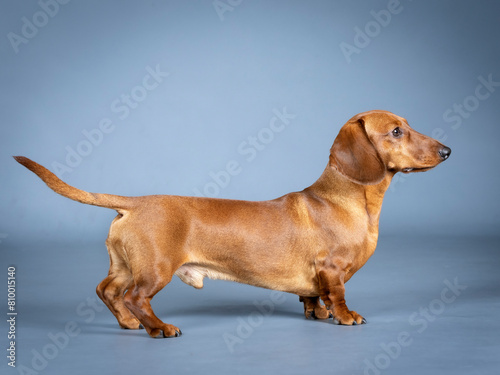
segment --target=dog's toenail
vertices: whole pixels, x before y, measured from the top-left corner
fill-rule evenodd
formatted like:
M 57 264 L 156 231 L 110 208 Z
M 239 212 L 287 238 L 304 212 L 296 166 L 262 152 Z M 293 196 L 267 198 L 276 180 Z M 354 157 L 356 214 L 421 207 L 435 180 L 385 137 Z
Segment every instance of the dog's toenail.
M 367 322 L 365 318 L 362 319 L 362 324 L 366 324 Z

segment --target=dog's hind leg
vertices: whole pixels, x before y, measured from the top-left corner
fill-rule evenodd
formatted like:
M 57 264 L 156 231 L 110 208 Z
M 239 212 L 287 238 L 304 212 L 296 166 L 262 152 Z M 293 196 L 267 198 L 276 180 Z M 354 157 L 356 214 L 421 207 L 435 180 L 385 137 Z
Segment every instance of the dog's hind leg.
M 179 337 L 182 333 L 178 327 L 162 322 L 154 313 L 150 303 L 153 297 L 171 281 L 173 273 L 169 264 L 156 264 L 153 266 L 138 272 L 134 271 L 134 277 L 135 285 L 128 290 L 124 297 L 126 307 L 137 317 L 151 337 L 156 338 L 162 338 Z
M 142 328 L 139 321 L 125 305 L 124 300 L 124 295 L 127 289 L 133 286 L 133 277 L 125 261 L 113 247 L 111 243 L 107 242 L 108 251 L 110 256 L 110 269 L 107 277 L 97 286 L 96 291 L 99 296 L 116 318 L 121 328 L 129 329 L 137 329 Z

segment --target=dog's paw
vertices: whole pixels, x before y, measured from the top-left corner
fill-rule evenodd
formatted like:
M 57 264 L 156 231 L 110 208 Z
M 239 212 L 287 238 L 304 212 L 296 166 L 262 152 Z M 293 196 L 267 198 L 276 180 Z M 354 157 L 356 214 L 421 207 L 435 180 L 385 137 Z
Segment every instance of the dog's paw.
M 356 312 L 345 309 L 344 311 L 334 311 L 333 316 L 333 320 L 334 324 L 341 325 L 351 325 L 366 324 L 366 319 L 360 315 Z
M 324 306 L 318 306 L 313 309 L 309 309 L 305 310 L 305 315 L 306 319 L 314 320 L 319 319 L 323 320 L 324 319 L 328 319 L 333 317 L 333 315 L 330 310 L 329 310 Z
M 182 335 L 182 331 L 178 328 L 172 325 L 168 324 L 164 324 L 161 328 L 152 329 L 151 331 L 148 330 L 149 335 L 153 338 L 170 338 L 179 337 Z
M 315 318 L 314 310 L 312 309 L 308 310 L 304 310 L 305 318 L 309 320 L 313 320 L 317 318 Z
M 122 329 L 131 329 L 133 330 L 138 329 L 144 329 L 143 325 L 136 319 L 130 320 L 128 320 L 120 322 L 119 324 Z

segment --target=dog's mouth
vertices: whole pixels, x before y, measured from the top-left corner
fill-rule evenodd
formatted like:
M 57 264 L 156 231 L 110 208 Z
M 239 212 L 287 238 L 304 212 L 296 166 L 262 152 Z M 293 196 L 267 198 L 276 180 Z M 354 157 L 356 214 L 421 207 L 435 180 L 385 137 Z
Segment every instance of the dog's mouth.
M 422 172 L 428 171 L 429 170 L 435 167 L 433 166 L 429 167 L 415 168 L 408 168 L 410 167 L 404 168 L 403 167 L 402 172 L 405 173 Z

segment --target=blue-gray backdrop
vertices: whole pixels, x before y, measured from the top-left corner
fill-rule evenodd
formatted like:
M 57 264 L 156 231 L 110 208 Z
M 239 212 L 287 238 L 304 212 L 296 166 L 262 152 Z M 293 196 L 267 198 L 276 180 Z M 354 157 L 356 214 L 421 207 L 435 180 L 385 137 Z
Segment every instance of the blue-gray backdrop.
M 428 173 L 397 177 L 386 195 L 381 220 L 381 233 L 493 234 L 499 227 L 498 187 L 500 91 L 499 3 L 495 1 L 420 1 L 402 0 L 358 1 L 199 0 L 183 1 L 91 1 L 47 0 L 24 2 L 10 0 L 2 2 L 0 16 L 1 91 L 0 206 L 0 239 L 4 244 L 30 241 L 103 241 L 114 211 L 81 205 L 55 195 L 9 156 L 25 155 L 52 169 L 68 183 L 90 191 L 129 195 L 161 194 L 202 195 L 254 200 L 270 199 L 308 186 L 320 175 L 327 162 L 329 148 L 342 124 L 356 113 L 372 109 L 387 109 L 407 118 L 416 130 L 437 137 L 454 150 L 450 160 Z

